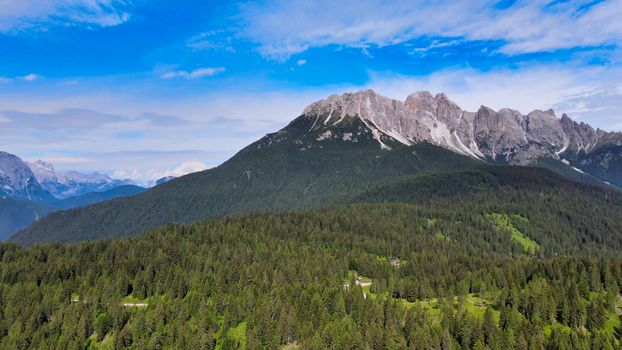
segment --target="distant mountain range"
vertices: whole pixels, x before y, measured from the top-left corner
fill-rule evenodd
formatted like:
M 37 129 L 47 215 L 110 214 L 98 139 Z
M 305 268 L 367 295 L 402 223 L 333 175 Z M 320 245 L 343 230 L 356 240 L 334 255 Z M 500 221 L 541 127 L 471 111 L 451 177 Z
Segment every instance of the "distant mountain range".
M 40 185 L 36 178 L 35 174 L 25 162 L 17 156 L 4 152 L 0 152 L 0 198 L 9 198 L 21 200 L 27 200 L 45 203 L 56 200 L 54 196 Z
M 75 171 L 60 172 L 55 170 L 53 165 L 40 160 L 27 164 L 33 172 L 37 180 L 43 188 L 59 199 L 63 199 L 93 192 L 100 192 L 108 190 L 115 187 L 126 185 L 134 185 L 133 181 L 128 179 L 122 180 L 112 179 L 106 174 L 95 172 L 89 174 L 85 174 Z
M 13 237 L 14 241 L 25 244 L 47 241 L 74 241 L 142 234 L 145 229 L 170 222 L 192 222 L 212 217 L 249 212 L 278 211 L 324 206 L 355 201 L 361 194 L 381 186 L 387 186 L 405 176 L 425 176 L 467 171 L 485 166 L 515 165 L 545 168 L 572 180 L 614 191 L 616 186 L 622 186 L 622 137 L 620 133 L 609 133 L 572 120 L 565 115 L 558 119 L 552 111 L 535 111 L 525 115 L 506 108 L 497 112 L 483 106 L 476 112 L 465 112 L 443 94 L 433 95 L 427 92 L 418 92 L 411 95 L 404 102 L 383 97 L 370 90 L 331 96 L 312 104 L 286 127 L 249 145 L 219 167 L 174 179 L 136 196 L 108 201 L 89 206 L 51 214 Z M 522 175 L 536 174 L 554 179 L 550 171 L 535 169 Z M 487 188 L 473 183 L 474 188 Z
M 6 152 L 0 152 L 0 219 L 0 241 L 6 239 L 18 230 L 22 229 L 53 211 L 84 206 L 118 197 L 134 195 L 143 192 L 144 188 L 131 184 L 131 180 L 118 180 L 112 179 L 107 175 L 98 173 L 84 174 L 74 171 L 64 172 L 56 172 L 52 165 L 39 160 L 33 163 L 27 163 L 17 156 Z

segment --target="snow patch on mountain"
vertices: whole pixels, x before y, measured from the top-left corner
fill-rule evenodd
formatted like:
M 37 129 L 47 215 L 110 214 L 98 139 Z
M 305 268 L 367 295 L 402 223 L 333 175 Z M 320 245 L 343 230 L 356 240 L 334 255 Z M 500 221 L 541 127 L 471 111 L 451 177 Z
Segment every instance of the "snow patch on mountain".
M 44 190 L 37 180 L 34 173 L 22 159 L 12 154 L 5 152 L 0 152 L 0 198 L 10 198 L 32 200 L 32 201 L 43 202 L 53 198 L 48 192 Z
M 65 199 L 70 197 L 82 195 L 91 192 L 99 192 L 108 190 L 112 188 L 124 185 L 135 184 L 130 180 L 121 180 L 113 179 L 106 174 L 95 172 L 88 174 L 81 173 L 76 171 L 69 171 L 65 172 L 57 171 L 52 164 L 39 160 L 36 161 L 27 163 L 37 180 L 41 185 L 45 189 L 59 199 Z

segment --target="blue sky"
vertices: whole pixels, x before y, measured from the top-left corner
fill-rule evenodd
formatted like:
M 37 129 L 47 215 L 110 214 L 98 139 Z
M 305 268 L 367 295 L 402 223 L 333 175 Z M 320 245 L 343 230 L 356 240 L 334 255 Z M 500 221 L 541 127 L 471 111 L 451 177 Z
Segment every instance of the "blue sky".
M 486 105 L 493 108 L 512 107 L 525 113 L 535 109 L 553 108 L 606 130 L 622 130 L 622 1 L 415 1 L 401 2 L 370 0 L 318 1 L 81 0 L 1 0 L 0 13 L 0 148 L 29 160 L 42 159 L 54 163 L 59 169 L 97 170 L 147 183 L 162 175 L 177 175 L 217 165 L 249 143 L 279 128 L 298 115 L 307 104 L 333 93 L 372 88 L 388 96 L 402 99 L 414 90 L 442 91 L 468 111 Z

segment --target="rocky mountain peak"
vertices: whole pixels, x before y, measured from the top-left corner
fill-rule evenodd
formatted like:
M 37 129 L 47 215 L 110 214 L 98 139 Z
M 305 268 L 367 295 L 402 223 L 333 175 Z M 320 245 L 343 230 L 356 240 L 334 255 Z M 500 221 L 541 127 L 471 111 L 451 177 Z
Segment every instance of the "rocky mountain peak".
M 4 198 L 7 197 L 21 199 L 26 199 L 38 201 L 44 201 L 53 197 L 43 189 L 36 179 L 35 175 L 28 165 L 20 158 L 12 154 L 5 152 L 0 152 L 0 197 Z
M 370 89 L 351 93 L 347 93 L 339 95 L 332 95 L 325 99 L 314 103 L 309 106 L 303 111 L 303 115 L 322 115 L 327 114 L 328 120 L 326 120 L 326 125 L 333 117 L 338 119 L 348 116 L 352 117 L 357 116 L 367 119 L 373 118 L 377 116 L 383 116 L 392 117 L 403 106 L 400 101 L 394 100 L 380 95 Z
M 51 164 L 41 160 L 38 160 L 34 162 L 27 162 L 27 164 L 34 174 L 38 181 L 42 184 L 49 182 L 57 182 L 58 180 L 54 166 Z
M 347 118 L 358 118 L 371 132 L 381 148 L 390 148 L 388 140 L 406 145 L 422 142 L 427 142 L 447 148 L 461 154 L 484 160 L 503 161 L 515 164 L 527 164 L 541 157 L 561 158 L 563 153 L 578 150 L 590 151 L 596 149 L 605 140 L 612 139 L 612 133 L 599 132 L 586 124 L 577 123 L 564 113 L 559 119 L 553 110 L 535 110 L 525 115 L 515 110 L 505 108 L 497 111 L 483 105 L 475 112 L 464 111 L 444 93 L 433 94 L 428 91 L 418 91 L 411 94 L 403 102 L 383 96 L 369 89 L 356 92 L 330 96 L 326 99 L 313 103 L 304 110 L 302 117 L 310 121 L 309 133 L 340 126 Z M 622 142 L 622 136 L 615 139 Z
M 5 152 L 0 152 L 0 176 L 1 180 L 5 186 L 9 186 L 16 190 L 25 187 L 30 179 L 35 177 L 34 174 L 24 161 L 20 158 L 12 154 Z

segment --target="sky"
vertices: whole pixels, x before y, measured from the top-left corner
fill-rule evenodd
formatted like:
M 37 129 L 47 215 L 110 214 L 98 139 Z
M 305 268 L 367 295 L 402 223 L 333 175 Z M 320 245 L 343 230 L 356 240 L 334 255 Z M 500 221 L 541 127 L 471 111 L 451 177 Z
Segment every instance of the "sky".
M 474 1 L 287 0 L 278 1 L 142 0 L 0 0 L 0 149 L 31 161 L 42 158 L 62 170 L 101 171 L 146 185 L 163 176 L 175 176 L 216 166 L 255 140 L 286 125 L 310 103 L 332 94 L 371 88 L 384 95 L 401 100 L 414 91 L 444 92 L 465 110 L 476 111 L 482 104 L 495 109 L 512 108 L 524 112 L 550 108 L 607 131 L 622 131 L 622 0 L 604 1 Z

